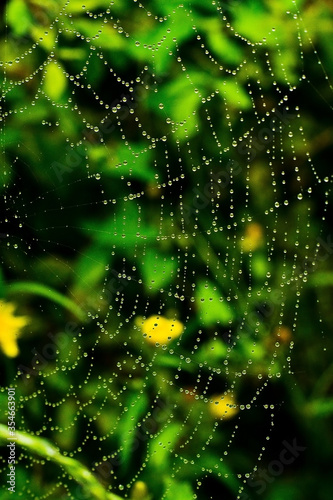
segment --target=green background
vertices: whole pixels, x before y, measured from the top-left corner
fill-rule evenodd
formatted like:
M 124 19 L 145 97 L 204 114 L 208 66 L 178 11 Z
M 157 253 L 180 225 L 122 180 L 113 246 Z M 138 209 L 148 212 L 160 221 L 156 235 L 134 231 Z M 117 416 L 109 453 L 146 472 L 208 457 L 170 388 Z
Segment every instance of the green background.
M 20 354 L 14 361 L 1 354 L 1 422 L 6 425 L 7 385 L 16 386 L 16 428 L 52 442 L 62 454 L 76 459 L 95 474 L 104 487 L 123 497 L 139 498 L 132 488 L 136 478 L 145 482 L 152 499 L 222 498 L 309 499 L 329 500 L 331 492 L 333 386 L 332 337 L 331 159 L 332 155 L 332 3 L 316 1 L 289 1 L 198 2 L 137 2 L 90 0 L 72 0 L 66 5 L 56 0 L 12 0 L 1 6 L 0 59 L 7 62 L 1 69 L 2 108 L 1 209 L 1 295 L 17 304 L 19 313 L 32 319 L 19 340 Z M 36 440 L 36 453 L 17 446 L 16 494 L 6 491 L 7 453 L 3 448 L 1 498 L 102 498 L 83 491 L 62 468 L 42 458 Z M 176 317 L 186 325 L 184 336 L 165 349 L 148 346 L 136 326 L 135 318 L 160 312 L 170 318 Z M 230 387 L 233 383 L 240 414 L 217 425 L 209 410 L 209 397 Z M 295 441 L 307 449 L 275 475 L 247 480 L 255 467 L 272 471 L 286 444 Z M 252 221 L 262 227 L 262 240 L 252 252 L 242 249 L 242 239 Z M 275 335 L 279 322 L 291 332 L 286 340 Z M 213 175 L 220 175 L 221 183 L 212 183 Z

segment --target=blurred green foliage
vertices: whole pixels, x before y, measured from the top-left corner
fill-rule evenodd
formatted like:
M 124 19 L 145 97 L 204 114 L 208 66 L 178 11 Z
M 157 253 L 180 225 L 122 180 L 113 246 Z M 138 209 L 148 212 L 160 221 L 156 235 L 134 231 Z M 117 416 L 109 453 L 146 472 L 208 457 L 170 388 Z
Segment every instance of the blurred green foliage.
M 19 339 L 20 355 L 16 360 L 4 358 L 0 400 L 4 425 L 7 405 L 5 386 L 16 385 L 18 429 L 44 438 L 94 472 L 104 487 L 129 498 L 136 479 L 145 482 L 152 499 L 234 498 L 245 483 L 244 499 L 330 499 L 329 469 L 333 437 L 330 424 L 333 411 L 332 378 L 332 251 L 330 241 L 331 196 L 328 183 L 317 181 L 330 176 L 332 89 L 332 4 L 324 1 L 297 1 L 299 14 L 290 0 L 227 2 L 178 1 L 133 3 L 101 0 L 11 0 L 2 5 L 0 52 L 2 101 L 2 180 L 1 298 L 15 302 L 33 321 Z M 84 498 L 76 483 L 42 458 L 21 450 L 17 471 L 16 498 Z M 166 317 L 176 317 L 186 325 L 182 341 L 174 340 L 167 350 L 148 346 L 135 322 L 136 315 L 158 314 L 161 309 Z M 267 483 L 261 496 L 245 479 L 256 465 L 265 468 L 280 455 L 284 442 L 296 438 L 307 450 L 277 478 Z M 231 380 L 240 408 L 239 417 L 216 426 L 209 409 L 209 397 L 228 388 Z M 274 119 L 274 140 L 260 143 L 265 114 Z M 283 104 L 290 106 L 290 117 L 300 108 L 300 118 L 281 118 Z M 262 241 L 248 229 L 252 221 L 263 229 Z M 255 139 L 250 157 L 244 154 L 249 136 Z M 221 170 L 222 188 L 211 179 Z M 3 479 L 2 499 L 11 498 Z M 245 250 L 244 239 L 250 238 L 254 250 Z M 7 472 L 4 454 L 2 478 Z

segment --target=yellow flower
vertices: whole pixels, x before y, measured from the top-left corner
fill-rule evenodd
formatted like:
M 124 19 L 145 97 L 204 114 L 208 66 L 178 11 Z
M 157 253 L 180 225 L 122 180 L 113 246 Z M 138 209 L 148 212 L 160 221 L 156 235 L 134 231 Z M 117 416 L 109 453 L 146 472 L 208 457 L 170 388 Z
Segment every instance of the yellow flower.
M 8 357 L 16 357 L 19 353 L 17 342 L 17 338 L 19 335 L 22 328 L 28 324 L 29 320 L 26 316 L 14 316 L 15 306 L 13 303 L 5 302 L 0 299 L 0 347 L 4 354 Z
M 136 482 L 135 482 L 132 488 L 131 495 L 131 499 L 134 500 L 146 500 L 148 497 L 148 489 L 146 484 L 142 481 L 138 481 Z
M 245 229 L 245 234 L 243 240 L 241 240 L 241 246 L 244 251 L 247 252 L 253 251 L 260 247 L 263 243 L 264 239 L 263 227 L 259 224 L 254 222 L 247 225 Z
M 143 321 L 142 320 L 140 325 L 144 336 L 146 341 L 150 343 L 154 344 L 158 343 L 163 344 L 178 337 L 183 333 L 184 327 L 181 321 L 168 319 L 164 317 L 156 315 L 154 315 Z
M 211 415 L 215 418 L 219 418 L 228 419 L 233 418 L 238 412 L 238 408 L 235 404 L 235 400 L 231 394 L 224 395 L 223 393 L 218 395 L 212 396 L 210 403 L 210 411 Z

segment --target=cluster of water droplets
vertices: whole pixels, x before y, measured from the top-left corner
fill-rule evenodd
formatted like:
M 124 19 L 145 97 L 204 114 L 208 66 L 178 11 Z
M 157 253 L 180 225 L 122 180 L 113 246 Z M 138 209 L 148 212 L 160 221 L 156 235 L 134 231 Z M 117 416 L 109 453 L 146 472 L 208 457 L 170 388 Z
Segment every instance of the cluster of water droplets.
M 63 344 L 51 338 L 39 343 L 41 359 L 35 360 L 32 374 L 20 369 L 15 379 L 24 393 L 20 402 L 19 427 L 40 436 L 46 435 L 69 456 L 86 462 L 86 449 L 93 460 L 88 466 L 106 486 L 127 498 L 135 483 L 143 479 L 149 484 L 149 470 L 160 470 L 159 455 L 170 464 L 172 481 L 193 474 L 197 479 L 195 494 L 200 499 L 208 479 L 214 476 L 235 489 L 232 476 L 242 485 L 258 469 L 274 426 L 275 414 L 283 402 L 271 404 L 268 387 L 284 373 L 292 374 L 292 354 L 302 290 L 321 247 L 309 237 L 314 208 L 311 202 L 313 192 L 323 191 L 323 222 L 329 191 L 329 178 L 316 169 L 309 152 L 302 111 L 295 95 L 299 86 L 309 79 L 304 69 L 296 80 L 285 66 L 278 30 L 273 25 L 267 32 L 267 38 L 254 43 L 238 31 L 217 1 L 208 21 L 218 25 L 225 40 L 234 42 L 240 59 L 236 66 L 214 51 L 205 27 L 194 21 L 189 39 L 197 58 L 184 54 L 179 33 L 174 35 L 176 19 L 193 20 L 194 15 L 187 3 L 155 16 L 143 3 L 133 2 L 133 19 L 142 21 L 147 33 L 123 18 L 116 1 L 96 14 L 83 4 L 80 14 L 67 1 L 49 23 L 41 37 L 11 60 L 0 63 L 4 74 L 2 89 L 2 151 L 5 158 L 6 127 L 18 113 L 23 131 L 29 122 L 30 110 L 38 106 L 42 129 L 61 130 L 64 154 L 49 160 L 44 191 L 21 197 L 22 168 L 18 170 L 16 199 L 6 198 L 10 183 L 4 180 L 6 210 L 3 214 L 5 264 L 20 268 L 15 253 L 34 258 L 34 250 L 61 255 L 67 245 L 75 256 L 85 252 L 80 242 L 71 240 L 70 214 L 91 207 L 91 222 L 80 228 L 84 237 L 108 250 L 110 263 L 102 263 L 104 269 L 94 302 L 74 296 L 89 321 L 63 333 Z M 241 464 L 239 472 L 229 468 L 228 459 L 239 444 L 238 436 L 253 411 L 267 424 L 254 452 L 252 470 Z M 153 315 L 180 321 L 184 328 L 181 336 L 164 343 L 149 343 L 141 325 Z M 211 399 L 215 393 L 234 398 L 237 413 L 232 419 L 213 416 Z M 118 61 L 117 44 L 139 55 L 134 79 Z M 300 26 L 298 13 L 286 12 L 285 19 L 292 20 L 302 65 L 304 43 L 309 44 L 306 30 Z M 22 160 L 25 168 L 39 171 L 38 155 L 35 166 L 25 165 L 22 150 L 30 144 L 18 144 L 16 156 L 3 164 L 5 180 Z M 71 74 L 66 64 L 70 45 L 89 54 L 84 63 L 75 64 L 76 73 Z M 27 472 L 40 465 L 48 472 L 49 464 L 22 451 L 21 460 Z M 46 214 L 30 242 L 20 233 L 24 226 L 34 227 L 34 217 L 41 210 Z M 36 51 L 49 49 L 43 61 L 29 75 L 24 73 Z M 68 493 L 68 480 L 59 472 L 59 481 L 45 497 Z M 50 71 L 68 91 L 67 99 L 52 93 Z M 141 462 L 130 477 L 124 464 L 132 462 L 138 449 Z M 15 108 L 15 96 L 23 87 L 30 102 Z M 94 89 L 93 72 L 103 72 L 105 82 Z M 44 344 L 53 344 L 54 358 L 43 355 Z M 49 225 L 47 212 L 57 212 L 57 226 Z M 41 427 L 28 428 L 35 410 Z M 27 479 L 24 498 L 35 498 Z M 166 25 L 162 37 L 153 40 L 158 27 Z M 81 189 L 79 202 L 67 194 Z M 288 225 L 291 204 L 296 225 Z M 82 95 L 94 102 L 92 114 Z M 94 222 L 94 209 L 104 220 Z M 70 128 L 69 116 L 81 134 Z M 44 408 L 43 415 L 38 414 L 36 402 Z M 43 117 L 43 102 L 50 103 Z M 77 381 L 75 371 L 86 376 Z M 19 271 L 29 277 L 29 268 Z M 58 205 L 49 206 L 50 196 Z M 102 37 L 105 30 L 112 43 Z

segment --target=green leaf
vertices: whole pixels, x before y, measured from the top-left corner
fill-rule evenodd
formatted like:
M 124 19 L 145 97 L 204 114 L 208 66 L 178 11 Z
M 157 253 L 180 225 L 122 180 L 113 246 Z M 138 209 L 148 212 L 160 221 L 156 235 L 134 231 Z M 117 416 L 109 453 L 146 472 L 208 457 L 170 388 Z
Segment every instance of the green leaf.
M 167 17 L 167 21 L 160 23 L 153 23 L 150 17 L 144 16 L 136 28 L 135 34 L 133 35 L 138 43 L 129 45 L 129 52 L 134 60 L 139 60 L 144 61 L 151 60 L 151 51 L 146 47 L 154 47 L 158 52 L 158 57 L 154 57 L 154 72 L 162 75 L 169 71 L 174 61 L 174 57 L 170 53 L 175 53 L 177 45 L 179 46 L 194 35 L 193 26 L 193 14 L 188 17 L 186 9 L 179 7 L 178 1 L 175 5 L 173 10 L 169 1 L 164 5 L 160 1 L 158 8 L 166 11 Z
M 171 368 L 175 369 L 179 368 L 180 364 L 180 363 L 179 359 L 178 359 L 173 356 L 163 354 L 159 354 L 156 360 L 156 362 L 157 366 L 165 368 Z M 192 373 L 196 371 L 196 366 L 192 363 L 183 363 L 182 368 L 184 371 Z M 205 358 L 206 362 L 207 358 Z
M 211 18 L 209 19 L 201 21 L 202 28 L 205 30 L 208 41 L 210 46 L 218 57 L 220 58 L 221 64 L 227 63 L 237 65 L 241 63 L 244 58 L 244 53 L 234 41 L 228 37 L 226 35 L 223 31 L 223 26 L 220 19 L 215 18 Z
M 262 343 L 258 342 L 254 344 L 253 339 L 244 336 L 240 332 L 241 337 L 240 344 L 241 351 L 245 354 L 246 358 L 251 359 L 253 362 L 258 361 L 258 362 L 264 360 L 267 353 L 265 347 Z M 278 367 L 277 361 L 274 365 L 274 368 L 271 368 L 272 372 Z M 245 358 L 241 355 L 240 362 Z
M 56 38 L 56 34 L 54 30 L 48 30 L 46 35 L 45 28 L 45 27 L 34 24 L 31 28 L 30 31 L 31 37 L 37 42 L 39 46 L 46 50 L 47 52 L 51 51 L 54 47 Z
M 101 29 L 101 25 L 99 21 L 95 21 L 86 19 L 80 19 L 75 19 L 75 28 L 81 33 L 85 36 L 91 39 L 91 43 L 98 47 L 102 49 L 117 50 L 124 50 L 127 46 L 127 42 L 125 37 L 118 33 L 117 29 L 113 28 L 110 24 L 105 24 Z M 82 10 L 82 3 L 81 8 Z
M 78 406 L 73 399 L 69 399 L 61 403 L 58 409 L 57 414 L 57 421 L 59 425 L 59 428 L 57 432 L 56 439 L 57 444 L 64 448 L 69 449 L 73 447 L 74 445 L 78 430 L 78 425 L 76 425 L 75 417 L 77 416 Z
M 199 316 L 202 323 L 207 326 L 212 326 L 217 324 L 228 325 L 230 320 L 234 319 L 234 314 L 230 306 L 217 288 L 211 282 L 205 281 L 200 281 L 196 287 L 195 298 Z
M 172 80 L 161 87 L 159 93 L 150 95 L 147 101 L 150 108 L 163 117 L 170 117 L 173 123 L 173 129 L 175 134 L 179 139 L 184 140 L 187 135 L 192 136 L 196 132 L 198 124 L 198 117 L 196 113 L 202 101 L 200 94 L 205 97 L 208 93 L 208 82 L 211 80 L 202 73 L 193 71 L 189 71 L 188 76 L 182 73 Z M 163 108 L 160 107 L 160 103 L 163 103 Z M 195 88 L 198 91 L 194 92 Z
M 74 269 L 75 273 L 74 290 L 83 290 L 87 291 L 93 289 L 102 280 L 105 275 L 105 269 L 111 260 L 109 254 L 105 248 L 93 245 L 84 252 L 77 261 Z
M 20 36 L 24 35 L 29 32 L 31 26 L 33 21 L 27 2 L 24 0 L 11 0 L 7 8 L 6 13 L 6 19 L 8 23 L 15 35 Z
M 216 339 L 203 344 L 200 349 L 199 348 L 195 357 L 195 361 L 198 363 L 205 363 L 208 359 L 210 364 L 214 365 L 214 362 L 218 366 L 220 365 L 221 361 L 225 359 L 228 353 L 228 351 L 226 343 L 219 339 L 214 338 Z
M 264 278 L 266 277 L 266 273 L 268 272 L 270 268 L 269 263 L 267 260 L 267 256 L 266 256 L 261 252 L 257 253 L 255 252 L 252 257 L 252 265 L 251 263 L 252 272 L 253 276 L 259 280 Z
M 104 174 L 119 178 L 123 176 L 127 178 L 136 179 L 145 182 L 154 182 L 155 171 L 153 168 L 152 155 L 152 151 L 146 147 L 143 143 L 132 143 L 130 148 L 121 142 L 114 150 L 112 156 L 110 156 L 104 146 L 94 146 L 90 148 L 89 153 L 91 160 L 99 165 L 99 170 L 103 171 Z
M 149 462 L 152 469 L 161 469 L 165 470 L 169 461 L 170 463 L 171 453 L 180 437 L 180 431 L 183 426 L 179 423 L 173 422 L 166 427 L 151 440 L 148 447 L 150 458 Z
M 191 484 L 186 482 L 175 481 L 170 479 L 166 481 L 166 486 L 167 488 L 164 496 L 165 500 L 192 500 L 194 497 L 194 493 L 192 489 Z
M 234 23 L 235 31 L 247 38 L 252 42 L 259 42 L 267 36 L 271 29 L 272 24 L 270 15 L 267 11 L 264 2 L 258 2 L 254 0 L 247 2 L 240 2 L 237 6 L 237 14 L 235 17 Z
M 91 11 L 96 9 L 100 7 L 101 8 L 107 8 L 111 5 L 109 0 L 85 0 L 84 3 L 85 9 Z M 68 12 L 78 14 L 82 14 L 83 10 L 83 5 L 82 0 L 72 0 L 67 4 L 66 5 L 66 12 Z
M 310 276 L 308 281 L 309 285 L 314 286 L 318 286 L 322 287 L 331 286 L 333 285 L 333 272 L 332 272 L 326 271 L 328 272 L 317 272 Z
M 143 281 L 147 290 L 158 291 L 162 288 L 164 288 L 170 284 L 174 280 L 177 266 L 177 261 L 172 256 L 168 255 L 165 256 L 152 248 L 148 248 L 140 264 Z
M 325 417 L 329 416 L 333 414 L 333 398 L 321 398 L 311 401 L 312 402 L 307 405 L 307 411 L 311 416 L 320 417 Z
M 235 80 L 226 79 L 222 82 L 218 81 L 216 83 L 218 89 L 219 87 L 220 95 L 226 99 L 227 103 L 237 109 L 247 110 L 251 108 L 252 104 L 250 97 L 246 92 L 242 86 Z
M 129 202 L 124 202 L 120 204 L 116 215 L 99 224 L 96 220 L 88 221 L 83 221 L 84 230 L 102 244 L 116 244 L 122 247 L 125 252 L 133 256 L 133 245 L 141 245 L 155 241 L 158 234 L 158 227 L 145 224 L 142 212 L 136 204 Z
M 48 64 L 46 69 L 43 88 L 46 94 L 54 101 L 59 101 L 63 95 L 67 87 L 67 81 L 64 70 L 58 62 L 53 61 Z
M 210 2 L 204 2 L 201 0 L 184 0 L 180 3 L 179 0 L 170 0 L 167 2 L 158 2 L 158 5 L 162 12 L 167 15 L 170 15 L 170 13 L 177 9 L 186 11 L 190 11 L 193 16 L 192 8 L 194 7 L 200 9 L 200 11 L 204 10 L 208 10 L 212 12 L 216 12 L 216 7 Z M 190 20 L 192 18 L 189 16 Z
M 135 445 L 137 425 L 140 419 L 146 412 L 148 407 L 149 401 L 147 394 L 143 392 L 138 395 L 136 394 L 131 394 L 129 398 L 126 402 L 126 406 L 128 409 L 123 415 L 118 425 L 117 435 L 119 436 L 121 451 L 121 457 L 123 461 L 125 470 L 129 465 L 132 457 L 135 453 Z

